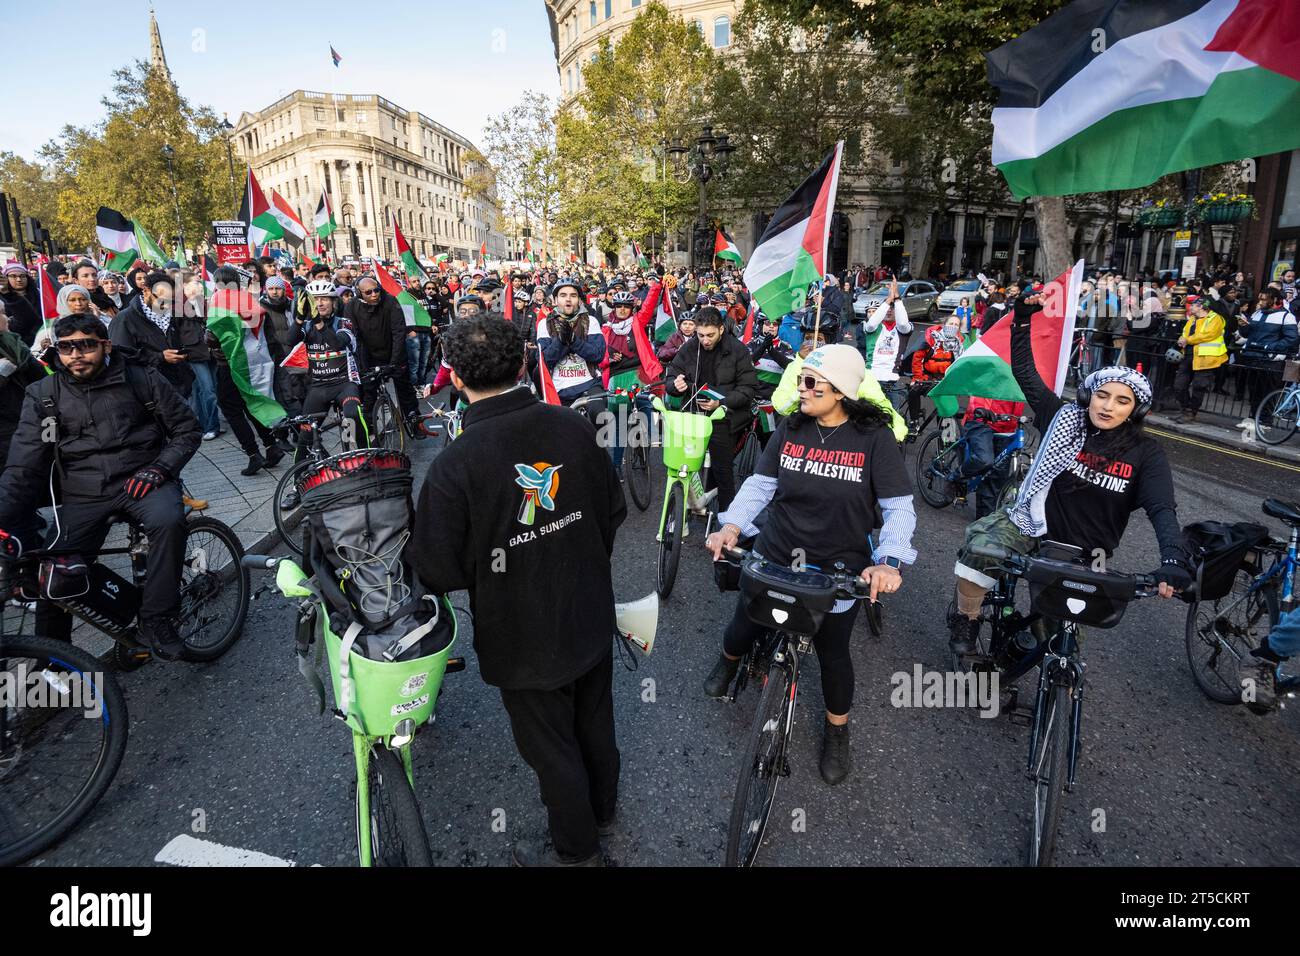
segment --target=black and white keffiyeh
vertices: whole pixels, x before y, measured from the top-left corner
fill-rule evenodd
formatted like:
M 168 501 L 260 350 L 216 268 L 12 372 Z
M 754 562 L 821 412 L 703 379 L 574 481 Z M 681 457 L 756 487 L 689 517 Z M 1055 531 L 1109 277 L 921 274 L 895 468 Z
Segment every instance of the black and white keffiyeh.
M 145 302 L 141 301 L 141 307 L 145 316 L 165 334 L 169 331 L 172 318 L 171 314 L 166 312 L 161 313 L 153 311 Z
M 1039 450 L 1020 488 L 1016 501 L 1007 511 L 1009 518 L 1021 532 L 1031 537 L 1041 537 L 1046 531 L 1045 504 L 1052 481 L 1069 468 L 1083 448 L 1088 432 L 1088 409 L 1075 403 L 1066 403 L 1059 409 L 1042 438 Z M 1139 405 L 1151 403 L 1152 391 L 1149 380 L 1134 369 L 1116 366 L 1096 370 L 1085 379 L 1083 389 L 1091 392 L 1110 382 L 1118 382 L 1131 388 Z

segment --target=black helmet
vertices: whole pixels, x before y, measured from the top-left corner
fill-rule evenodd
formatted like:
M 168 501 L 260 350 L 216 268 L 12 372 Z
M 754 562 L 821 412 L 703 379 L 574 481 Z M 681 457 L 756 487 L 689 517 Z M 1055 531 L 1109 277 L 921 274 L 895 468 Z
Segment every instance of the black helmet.
M 817 330 L 819 335 L 828 340 L 838 339 L 840 331 L 840 319 L 838 313 L 823 309 L 819 325 L 816 309 L 807 309 L 797 313 L 801 330 L 806 335 Z
M 626 307 L 635 310 L 638 304 L 636 297 L 632 293 L 625 291 L 618 291 L 613 293 L 610 299 L 610 304 L 612 308 Z

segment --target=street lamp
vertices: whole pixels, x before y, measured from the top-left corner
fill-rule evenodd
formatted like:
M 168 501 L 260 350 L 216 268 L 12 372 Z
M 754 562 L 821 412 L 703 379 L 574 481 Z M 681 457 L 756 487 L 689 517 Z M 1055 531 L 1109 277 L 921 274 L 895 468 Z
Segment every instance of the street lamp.
M 226 141 L 228 154 L 230 184 L 232 192 L 232 208 L 238 209 L 238 195 L 236 191 L 233 158 L 232 140 L 233 126 L 228 120 L 228 114 L 223 114 L 223 120 L 219 127 L 222 131 Z
M 691 147 L 687 146 L 678 138 L 666 147 L 667 154 L 672 157 L 676 181 L 684 184 L 695 178 L 699 183 L 699 201 L 698 220 L 692 230 L 690 256 L 692 268 L 698 267 L 703 245 L 699 240 L 700 235 L 708 232 L 706 185 L 715 176 L 724 177 L 728 169 L 730 156 L 736 148 L 730 143 L 728 134 L 722 133 L 715 135 L 711 125 L 705 124 Z
M 171 181 L 175 209 L 177 221 L 179 243 L 183 254 L 186 246 L 176 180 L 173 163 L 175 149 L 167 142 L 162 148 L 162 152 L 166 160 Z M 184 266 L 184 262 L 177 265 Z

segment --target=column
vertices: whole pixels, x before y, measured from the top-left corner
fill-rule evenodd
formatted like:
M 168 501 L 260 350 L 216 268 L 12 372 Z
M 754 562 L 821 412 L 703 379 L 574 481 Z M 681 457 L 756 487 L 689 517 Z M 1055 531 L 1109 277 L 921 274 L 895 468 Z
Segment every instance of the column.
M 960 275 L 963 271 L 964 240 L 966 215 L 964 211 L 957 211 L 954 216 L 954 249 L 951 261 L 949 265 L 949 274 L 954 275 Z

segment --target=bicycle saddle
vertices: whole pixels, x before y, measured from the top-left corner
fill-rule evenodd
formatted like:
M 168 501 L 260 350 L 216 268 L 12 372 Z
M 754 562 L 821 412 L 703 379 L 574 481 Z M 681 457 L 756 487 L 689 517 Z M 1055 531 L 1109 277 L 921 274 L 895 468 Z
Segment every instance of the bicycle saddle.
M 1265 514 L 1279 519 L 1291 525 L 1300 525 L 1300 511 L 1294 503 L 1289 503 L 1271 498 L 1263 502 L 1262 509 Z

